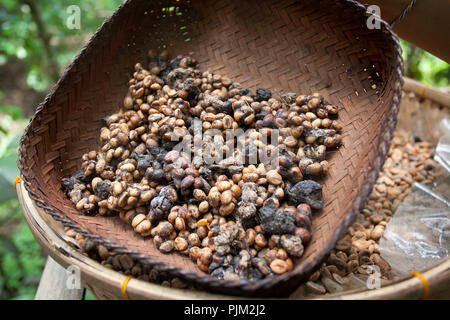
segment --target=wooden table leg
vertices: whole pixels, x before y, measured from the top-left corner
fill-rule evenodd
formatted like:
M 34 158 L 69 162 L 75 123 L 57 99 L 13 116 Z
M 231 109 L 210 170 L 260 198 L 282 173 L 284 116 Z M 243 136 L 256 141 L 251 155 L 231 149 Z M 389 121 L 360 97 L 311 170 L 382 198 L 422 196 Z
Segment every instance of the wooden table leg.
M 49 256 L 42 274 L 35 298 L 35 300 L 84 300 L 85 288 L 82 287 L 80 283 L 81 279 L 77 278 L 79 275 L 76 270 L 65 269 L 57 263 Z

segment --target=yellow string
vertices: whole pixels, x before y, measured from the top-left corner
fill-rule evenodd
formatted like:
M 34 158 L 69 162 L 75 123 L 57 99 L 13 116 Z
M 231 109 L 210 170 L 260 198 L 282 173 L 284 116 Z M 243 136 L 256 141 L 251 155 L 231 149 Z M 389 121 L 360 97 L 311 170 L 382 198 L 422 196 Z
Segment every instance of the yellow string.
M 128 283 L 132 277 L 130 274 L 129 277 L 128 275 L 122 284 L 121 289 L 123 296 L 125 300 L 130 300 L 126 290 L 127 288 Z
M 16 190 L 16 186 L 17 184 L 22 182 L 23 181 L 20 176 L 17 176 L 15 179 L 14 183 L 14 187 Z
M 423 99 L 425 98 L 425 93 L 426 89 L 430 86 L 426 85 L 424 85 L 423 89 L 422 90 L 420 98 Z
M 417 272 L 410 272 L 410 275 L 414 276 L 418 278 L 422 281 L 424 289 L 424 291 L 422 299 L 424 300 L 428 299 L 429 289 L 429 283 L 426 279 L 421 273 Z

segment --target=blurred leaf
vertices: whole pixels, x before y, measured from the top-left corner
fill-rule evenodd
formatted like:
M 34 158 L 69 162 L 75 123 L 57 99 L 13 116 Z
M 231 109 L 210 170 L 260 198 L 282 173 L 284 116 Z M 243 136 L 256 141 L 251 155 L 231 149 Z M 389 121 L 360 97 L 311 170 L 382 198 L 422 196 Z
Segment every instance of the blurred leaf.
M 27 85 L 33 89 L 38 92 L 42 92 L 46 90 L 49 86 L 49 80 L 47 80 L 44 74 L 41 69 L 41 66 L 39 66 L 35 65 L 35 66 L 30 67 L 27 77 L 26 82 L 27 80 Z
M 7 57 L 5 55 L 1 54 L 0 55 L 0 66 L 2 66 L 6 64 L 7 62 Z
M 23 287 L 19 287 L 19 294 L 12 299 L 13 300 L 33 300 L 36 294 L 37 288 Z
M 8 200 L 17 196 L 14 188 L 14 184 L 15 178 L 19 175 L 19 171 L 17 167 L 17 158 L 18 160 L 17 154 L 9 154 L 11 155 L 1 158 L 0 159 L 0 201 Z
M 84 300 L 96 300 L 92 293 L 90 293 L 92 292 L 86 289 L 85 294 Z
M 425 51 L 401 39 L 401 43 L 403 51 L 403 57 L 405 64 L 405 75 L 431 86 L 450 86 L 450 65 L 444 61 Z
M 17 199 L 6 202 L 10 205 L 0 204 L 0 208 L 10 212 L 9 214 L 20 218 L 20 223 L 10 230 L 10 237 L 6 237 L 0 233 L 0 297 L 5 298 L 10 298 L 18 300 L 34 298 L 39 281 L 46 259 L 42 257 L 40 247 L 36 241 L 21 213 L 19 204 Z
M 43 266 L 45 262 L 43 258 L 38 254 L 40 247 L 29 228 L 27 223 L 23 221 L 19 226 L 14 234 L 13 239 L 15 246 L 20 249 L 19 252 L 19 260 L 24 272 L 29 280 L 33 279 L 39 279 L 40 274 Z
M 21 216 L 22 217 L 20 204 L 17 198 L 13 198 L 13 199 L 5 201 L 0 201 L 0 224 L 4 224 L 8 221 L 20 221 Z
M 17 154 L 12 154 L 5 157 L 1 158 L 0 159 L 0 175 L 4 177 L 13 183 L 16 177 L 19 175 L 19 171 L 17 167 L 17 161 L 18 157 Z
M 7 150 L 16 150 L 18 147 L 19 146 L 22 135 L 23 134 L 18 134 L 20 135 L 17 135 L 11 140 L 7 146 Z
M 11 199 L 17 197 L 17 193 L 16 193 L 12 183 L 9 181 L 1 175 L 0 176 L 0 202 Z
M 17 154 L 17 150 L 20 142 L 21 134 L 17 135 L 13 135 L 12 133 L 8 132 L 7 136 L 1 137 L 0 144 L 0 159 L 1 159 L 8 156 L 13 154 Z
M 21 271 L 17 260 L 15 256 L 10 252 L 6 252 L 3 257 L 3 263 L 2 267 L 7 275 L 6 282 L 9 287 L 17 287 L 20 285 Z
M 21 119 L 25 118 L 23 116 L 22 109 L 16 106 L 0 106 L 0 115 L 1 113 L 10 115 L 15 120 Z
M 18 49 L 17 47 L 16 54 L 17 58 L 21 59 L 25 59 L 27 56 L 27 52 L 25 48 L 21 47 L 19 47 Z

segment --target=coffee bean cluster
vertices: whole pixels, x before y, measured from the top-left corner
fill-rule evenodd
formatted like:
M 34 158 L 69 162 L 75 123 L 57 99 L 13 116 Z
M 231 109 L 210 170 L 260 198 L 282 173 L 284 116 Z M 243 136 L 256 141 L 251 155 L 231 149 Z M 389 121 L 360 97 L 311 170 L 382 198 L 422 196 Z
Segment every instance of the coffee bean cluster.
M 255 280 L 288 272 L 294 268 L 293 259 L 302 257 L 305 245 L 311 240 L 312 213 L 323 208 L 322 186 L 312 179 L 327 174 L 330 166 L 326 158 L 328 150 L 339 146 L 342 142 L 341 127 L 337 121 L 338 107 L 328 103 L 321 94 L 303 95 L 292 93 L 275 93 L 262 87 L 254 92 L 223 76 L 198 69 L 196 60 L 190 56 L 179 56 L 171 60 L 166 51 L 149 50 L 147 68 L 137 62 L 121 110 L 105 118 L 100 133 L 100 148 L 82 155 L 81 170 L 70 177 L 62 180 L 67 195 L 82 214 L 117 215 L 135 231 L 145 237 L 151 237 L 156 248 L 166 254 L 176 252 L 193 260 L 201 270 L 221 279 L 234 280 L 242 279 Z M 237 136 L 238 146 L 229 137 L 230 132 L 234 134 L 239 131 L 245 132 L 244 136 Z M 217 135 L 205 134 L 212 128 L 225 143 L 221 144 L 216 141 Z M 197 122 L 203 134 L 200 138 L 195 134 Z M 207 157 L 217 159 L 213 163 L 206 161 Z M 182 141 L 183 148 L 177 148 Z M 262 159 L 271 159 L 270 163 Z
M 348 290 L 361 289 L 366 289 L 366 284 L 369 278 L 373 276 L 372 267 L 379 267 L 382 285 L 400 279 L 399 275 L 395 274 L 390 265 L 382 256 L 379 249 L 379 243 L 388 224 L 400 204 L 408 195 L 414 182 L 419 182 L 426 185 L 431 185 L 439 174 L 438 165 L 433 159 L 434 155 L 434 148 L 431 143 L 416 139 L 408 132 L 398 130 L 394 133 L 387 159 L 365 206 L 357 216 L 356 222 L 348 229 L 346 234 L 337 244 L 330 254 L 328 258 L 310 278 L 295 294 L 296 297 L 314 295 L 320 295 L 328 293 L 337 293 Z
M 126 254 L 120 254 L 107 249 L 106 247 L 96 242 L 86 238 L 73 229 L 65 228 L 65 235 L 67 240 L 78 250 L 84 255 L 99 262 L 105 267 L 121 273 L 125 275 L 130 275 L 137 279 L 148 282 L 159 284 L 164 287 L 183 289 L 189 288 L 188 284 L 184 282 L 179 278 L 175 277 L 171 277 L 165 272 L 154 269 L 147 264 L 143 264 L 135 260 Z

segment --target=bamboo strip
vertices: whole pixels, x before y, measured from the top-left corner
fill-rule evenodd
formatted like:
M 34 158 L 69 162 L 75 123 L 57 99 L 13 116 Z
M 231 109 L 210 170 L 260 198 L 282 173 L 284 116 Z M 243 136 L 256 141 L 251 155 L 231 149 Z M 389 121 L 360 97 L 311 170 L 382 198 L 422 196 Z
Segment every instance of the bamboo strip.
M 403 91 L 409 91 L 413 92 L 420 97 L 423 98 L 429 99 L 445 107 L 450 108 L 450 94 L 436 88 L 428 86 L 420 82 L 404 76 L 404 82 Z

